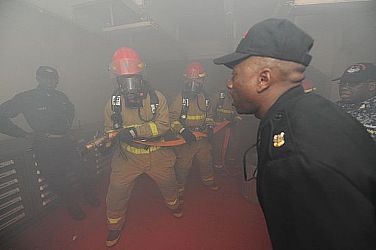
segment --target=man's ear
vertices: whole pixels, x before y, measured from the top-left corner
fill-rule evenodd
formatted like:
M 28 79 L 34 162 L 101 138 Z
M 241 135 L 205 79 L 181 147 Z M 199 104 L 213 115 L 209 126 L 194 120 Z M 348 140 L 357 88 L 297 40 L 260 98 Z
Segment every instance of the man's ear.
M 270 87 L 271 85 L 271 69 L 269 68 L 263 68 L 259 73 L 257 85 L 257 92 L 260 93 L 264 91 Z

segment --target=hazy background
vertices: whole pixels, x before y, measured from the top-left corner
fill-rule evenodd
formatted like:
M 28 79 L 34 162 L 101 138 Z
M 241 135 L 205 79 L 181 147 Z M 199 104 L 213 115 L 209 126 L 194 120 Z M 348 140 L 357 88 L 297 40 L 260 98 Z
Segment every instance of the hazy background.
M 0 103 L 12 98 L 16 93 L 36 87 L 35 72 L 39 65 L 49 65 L 58 69 L 60 76 L 60 84 L 58 88 L 67 94 L 76 107 L 76 116 L 75 125 L 100 124 L 103 118 L 103 108 L 114 88 L 114 80 L 108 70 L 112 54 L 118 47 L 127 46 L 134 48 L 139 52 L 147 65 L 144 77 L 169 98 L 180 90 L 185 65 L 192 60 L 202 62 L 208 71 L 207 88 L 211 93 L 223 88 L 230 71 L 222 66 L 217 66 L 212 63 L 213 58 L 233 51 L 243 34 L 255 23 L 270 17 L 281 17 L 290 19 L 314 37 L 313 59 L 306 76 L 316 82 L 319 93 L 332 100 L 337 100 L 337 86 L 330 83 L 330 79 L 339 76 L 348 65 L 359 62 L 376 62 L 376 7 L 375 1 L 361 1 L 346 3 L 298 6 L 302 1 L 252 0 L 102 0 L 0 0 Z M 22 117 L 17 117 L 16 122 L 26 128 Z M 8 138 L 0 133 L 0 139 Z

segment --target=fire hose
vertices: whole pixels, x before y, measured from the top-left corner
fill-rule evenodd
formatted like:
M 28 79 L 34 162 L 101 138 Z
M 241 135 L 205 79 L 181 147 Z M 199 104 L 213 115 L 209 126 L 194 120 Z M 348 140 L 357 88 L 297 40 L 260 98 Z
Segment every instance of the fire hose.
M 105 144 L 111 141 L 117 136 L 121 129 L 116 129 L 118 130 L 112 130 L 106 131 L 104 135 L 94 139 L 90 141 L 83 146 L 83 151 L 87 152 L 92 150 Z M 149 141 L 146 139 L 140 140 L 136 140 L 132 141 L 133 143 L 142 144 L 140 145 L 150 146 L 169 147 L 181 145 L 186 143 L 186 141 L 182 138 L 178 138 L 171 140 L 153 141 Z M 215 135 L 217 133 L 221 130 L 226 127 L 229 123 L 229 121 L 224 121 L 213 128 L 213 131 Z M 197 139 L 207 137 L 207 133 L 196 131 L 198 132 L 193 132 L 193 133 Z

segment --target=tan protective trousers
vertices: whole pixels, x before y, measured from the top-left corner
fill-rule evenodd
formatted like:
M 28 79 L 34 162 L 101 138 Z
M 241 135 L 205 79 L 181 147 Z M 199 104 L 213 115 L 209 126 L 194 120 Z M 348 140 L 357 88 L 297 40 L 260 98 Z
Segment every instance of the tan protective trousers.
M 213 185 L 215 181 L 212 163 L 212 147 L 208 140 L 209 139 L 201 139 L 201 140 L 194 142 L 190 144 L 185 144 L 175 147 L 176 161 L 175 167 L 177 182 L 178 182 L 179 192 L 182 195 L 186 181 L 186 179 L 192 166 L 192 163 L 194 159 L 197 161 L 200 170 L 201 178 L 204 184 L 208 186 Z
M 137 177 L 144 173 L 151 177 L 159 187 L 168 208 L 173 209 L 171 210 L 178 208 L 179 204 L 176 178 L 174 170 L 175 156 L 173 150 L 164 148 L 159 149 L 159 150 L 145 154 L 135 154 L 124 151 L 127 158 L 125 158 L 121 155 L 119 150 L 115 152 L 112 159 L 111 168 L 112 168 L 106 201 L 107 207 L 107 221 L 109 230 L 121 230 L 125 221 L 127 205 L 129 199 Z

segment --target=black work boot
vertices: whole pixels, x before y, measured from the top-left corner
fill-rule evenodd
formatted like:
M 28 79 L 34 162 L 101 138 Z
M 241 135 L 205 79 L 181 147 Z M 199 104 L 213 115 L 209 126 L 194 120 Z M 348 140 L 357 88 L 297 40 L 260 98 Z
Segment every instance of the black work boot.
M 67 210 L 72 219 L 77 220 L 83 220 L 86 216 L 84 212 L 77 203 L 70 203 L 72 204 L 68 204 L 66 207 Z
M 116 245 L 119 239 L 121 234 L 121 230 L 109 230 L 108 233 L 106 241 L 106 245 L 107 247 L 111 247 L 115 245 L 115 243 Z
M 181 202 L 180 205 L 175 209 L 171 209 L 173 216 L 177 218 L 181 218 L 183 216 L 183 212 Z
M 217 182 L 212 182 L 211 184 L 207 185 L 206 186 L 210 189 L 214 191 L 217 191 L 219 188 L 217 184 L 215 183 Z

